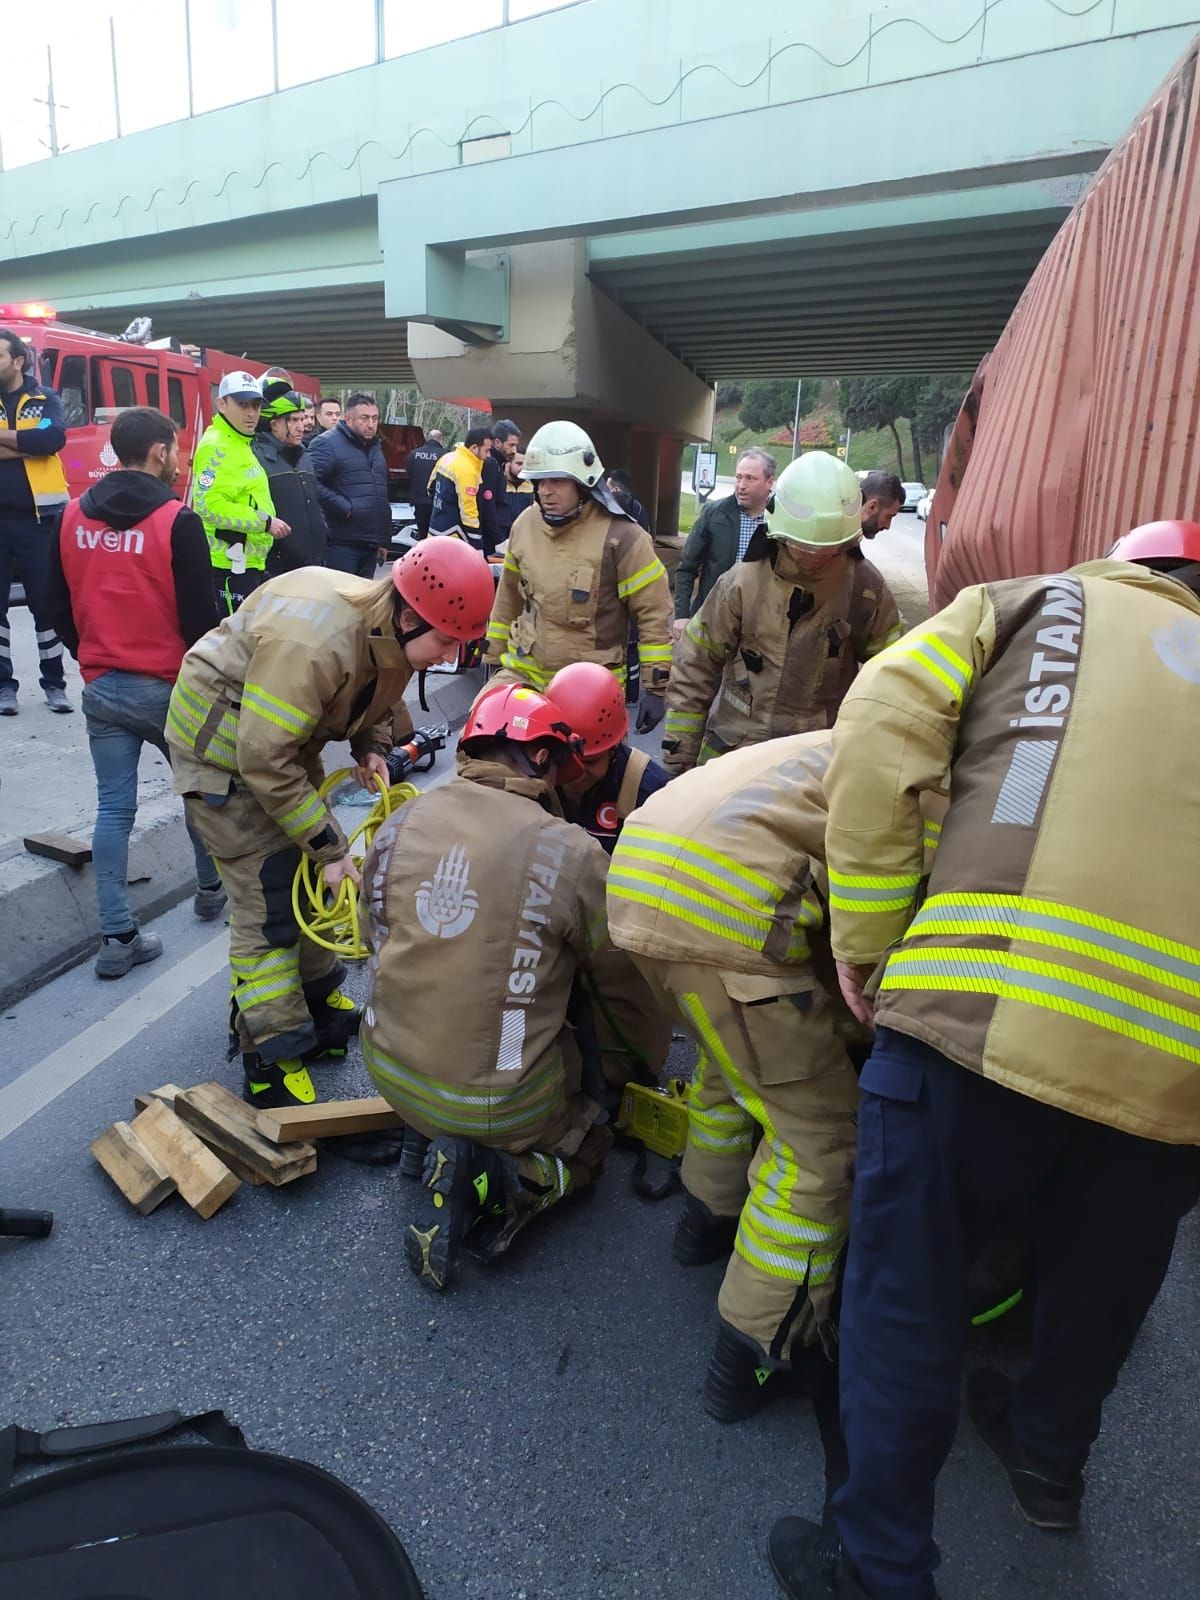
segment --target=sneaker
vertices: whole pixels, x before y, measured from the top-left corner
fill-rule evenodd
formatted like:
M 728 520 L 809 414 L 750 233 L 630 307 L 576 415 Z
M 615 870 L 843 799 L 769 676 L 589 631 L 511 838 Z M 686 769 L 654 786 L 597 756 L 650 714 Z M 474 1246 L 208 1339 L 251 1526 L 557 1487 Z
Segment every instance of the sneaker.
M 426 1154 L 431 1141 L 413 1127 L 407 1125 L 404 1131 L 403 1151 L 400 1168 L 402 1177 L 415 1180 L 422 1176 Z
M 871 1600 L 859 1581 L 833 1530 L 804 1518 L 784 1517 L 775 1521 L 768 1539 L 768 1560 L 780 1589 L 793 1600 Z
M 9 716 L 14 716 L 18 715 L 17 691 L 13 684 L 10 682 L 0 685 L 0 715 Z
M 782 1395 L 787 1387 L 787 1373 L 764 1365 L 753 1349 L 723 1322 L 719 1327 L 716 1343 L 705 1378 L 702 1393 L 705 1410 L 717 1421 L 727 1423 L 745 1420 Z
M 733 1249 L 739 1218 L 718 1216 L 704 1203 L 689 1193 L 674 1233 L 672 1244 L 672 1255 L 677 1262 L 688 1267 L 707 1264 L 727 1258 Z
M 417 1218 L 408 1227 L 405 1245 L 409 1268 L 428 1286 L 441 1292 L 454 1271 L 464 1236 L 481 1213 L 501 1214 L 506 1210 L 503 1170 L 495 1152 L 465 1139 L 441 1137 L 429 1142 L 421 1181 L 428 1200 Z
M 363 1014 L 350 997 L 336 989 L 320 999 L 309 1001 L 309 1009 L 313 1019 L 317 1040 L 316 1046 L 306 1054 L 306 1059 L 314 1060 L 324 1057 L 345 1058 L 350 1040 L 359 1033 Z
M 58 714 L 71 714 L 75 709 L 69 701 L 64 688 L 60 686 L 44 686 L 44 693 L 47 704 L 52 711 Z
M 193 898 L 193 912 L 199 920 L 207 922 L 213 921 L 220 917 L 227 905 L 227 894 L 223 886 L 219 883 L 212 887 L 199 887 Z
M 1011 1385 L 1007 1377 L 995 1369 L 982 1368 L 969 1375 L 966 1387 L 966 1402 L 968 1414 L 978 1434 L 1004 1469 L 1022 1514 L 1036 1527 L 1057 1531 L 1073 1531 L 1078 1528 L 1084 1483 L 1081 1473 L 1068 1481 L 1041 1467 L 1028 1456 L 1016 1439 L 1009 1420 Z
M 143 933 L 135 928 L 132 938 L 122 940 L 119 936 L 103 935 L 101 948 L 96 958 L 94 969 L 97 977 L 104 979 L 117 979 L 127 974 L 134 966 L 148 963 L 160 957 L 163 952 L 161 940 L 156 935 Z
M 313 1104 L 317 1098 L 315 1087 L 303 1061 L 296 1059 L 284 1059 L 274 1063 L 265 1063 L 257 1052 L 243 1053 L 244 1082 L 242 1099 L 257 1109 L 264 1109 Z

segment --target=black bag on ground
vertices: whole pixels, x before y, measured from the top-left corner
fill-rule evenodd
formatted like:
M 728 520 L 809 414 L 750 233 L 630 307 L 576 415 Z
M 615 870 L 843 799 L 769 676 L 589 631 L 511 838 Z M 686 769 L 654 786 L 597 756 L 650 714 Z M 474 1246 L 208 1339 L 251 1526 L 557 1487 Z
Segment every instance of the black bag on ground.
M 308 1463 L 248 1448 L 239 1430 L 219 1411 L 184 1419 L 178 1412 L 41 1434 L 14 1427 L 0 1430 L 0 1595 L 22 1600 L 243 1600 L 247 1596 L 285 1596 L 295 1600 L 423 1600 L 422 1589 L 399 1539 L 363 1499 L 330 1474 Z M 105 1460 L 83 1462 L 10 1488 L 16 1467 L 28 1461 L 47 1462 L 161 1438 L 183 1431 L 198 1433 L 210 1443 L 130 1450 Z

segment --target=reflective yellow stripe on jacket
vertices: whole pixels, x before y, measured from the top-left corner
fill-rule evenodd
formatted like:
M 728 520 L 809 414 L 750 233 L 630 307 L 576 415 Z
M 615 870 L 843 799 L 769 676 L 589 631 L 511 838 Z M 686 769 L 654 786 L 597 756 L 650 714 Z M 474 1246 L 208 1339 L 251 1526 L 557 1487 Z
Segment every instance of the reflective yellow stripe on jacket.
M 650 906 L 667 916 L 730 942 L 757 951 L 763 949 L 777 923 L 777 906 L 785 891 L 769 879 L 723 853 L 681 837 L 630 821 L 625 825 L 609 870 L 608 895 Z M 791 926 L 787 960 L 796 961 L 808 954 L 804 928 L 820 924 L 821 912 L 806 901 Z
M 1053 901 L 1012 894 L 966 892 L 932 895 L 913 920 L 903 945 L 891 956 L 880 988 L 897 990 L 922 989 L 981 993 L 1071 1015 L 1111 1032 L 1191 1061 L 1200 1062 L 1200 949 L 1127 924 Z M 1010 950 L 942 943 L 939 936 L 1005 939 L 1046 947 L 1046 958 Z M 1132 986 L 1142 980 L 1173 990 L 1193 1004 L 1176 1004 Z M 1077 955 L 1109 969 L 1112 976 L 1098 976 L 1070 962 Z

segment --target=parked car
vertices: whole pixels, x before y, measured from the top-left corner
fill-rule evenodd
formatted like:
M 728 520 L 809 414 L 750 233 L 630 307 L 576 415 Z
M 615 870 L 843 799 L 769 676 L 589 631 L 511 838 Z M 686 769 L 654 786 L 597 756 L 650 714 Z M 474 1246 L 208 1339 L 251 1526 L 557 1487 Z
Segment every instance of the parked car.
M 903 482 L 902 487 L 905 497 L 901 509 L 905 512 L 912 512 L 917 510 L 919 503 L 929 492 L 924 484 L 920 482 Z
M 927 492 L 919 501 L 916 508 L 916 513 L 919 519 L 923 522 L 927 520 L 930 511 L 933 498 L 933 492 Z

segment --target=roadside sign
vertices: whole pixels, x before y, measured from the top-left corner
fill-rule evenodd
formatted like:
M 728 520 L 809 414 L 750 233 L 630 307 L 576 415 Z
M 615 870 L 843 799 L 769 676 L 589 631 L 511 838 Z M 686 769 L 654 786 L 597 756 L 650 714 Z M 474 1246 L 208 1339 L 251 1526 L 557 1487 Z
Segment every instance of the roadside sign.
M 703 502 L 711 495 L 716 485 L 718 456 L 716 451 L 697 448 L 693 470 L 693 491 L 699 501 Z

